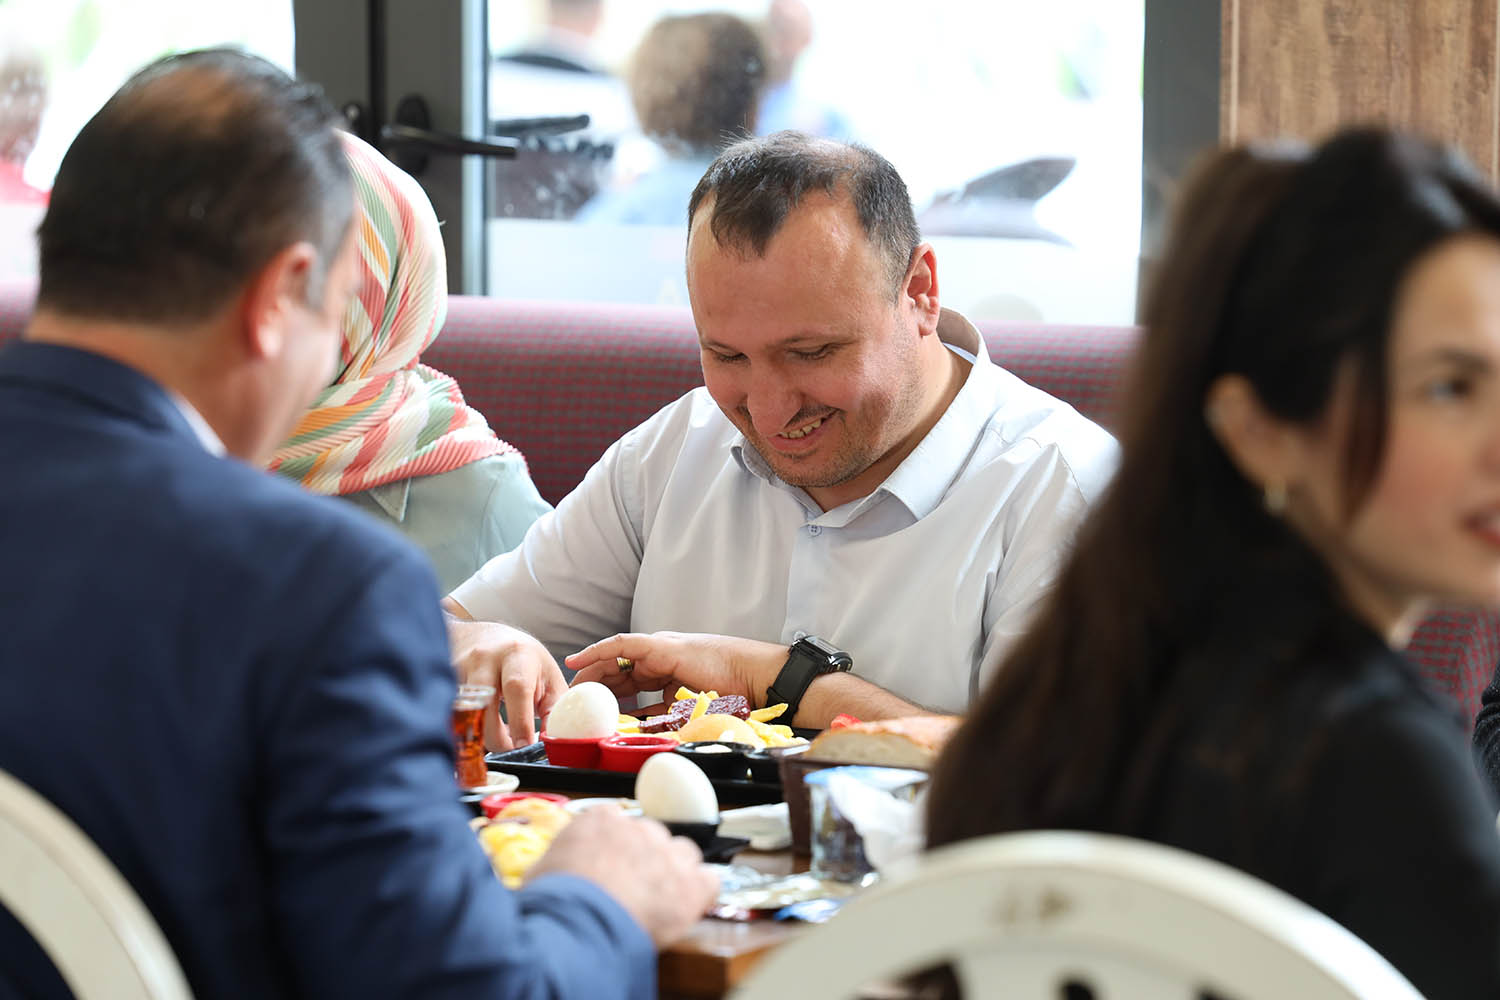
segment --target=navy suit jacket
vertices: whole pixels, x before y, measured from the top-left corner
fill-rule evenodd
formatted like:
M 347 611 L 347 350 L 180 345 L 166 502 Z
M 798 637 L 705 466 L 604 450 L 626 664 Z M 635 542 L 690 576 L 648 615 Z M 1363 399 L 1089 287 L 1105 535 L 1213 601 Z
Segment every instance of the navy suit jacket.
M 154 914 L 198 996 L 643 997 L 655 995 L 655 955 L 649 938 L 611 898 L 584 879 L 546 875 L 517 893 L 496 881 L 457 801 L 448 717 L 454 682 L 434 578 L 421 554 L 354 508 L 314 496 L 238 461 L 211 456 L 163 388 L 138 372 L 95 354 L 25 341 L 0 352 L 0 553 L 0 765 L 59 806 L 100 846 Z M 62 984 L 14 919 L 0 910 L 0 985 L 33 993 L 44 978 Z

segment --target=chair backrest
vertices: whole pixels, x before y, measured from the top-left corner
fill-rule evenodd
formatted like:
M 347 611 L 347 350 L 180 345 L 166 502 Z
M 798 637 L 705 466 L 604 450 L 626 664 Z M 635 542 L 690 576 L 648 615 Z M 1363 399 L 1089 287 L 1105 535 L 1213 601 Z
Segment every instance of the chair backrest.
M 75 996 L 83 1000 L 106 997 L 116 1000 L 187 1000 L 192 994 L 165 937 L 133 890 L 93 842 L 63 813 L 16 778 L 0 770 L 0 901 L 39 943 Z
M 942 848 L 848 904 L 829 921 L 777 949 L 746 978 L 735 1000 L 769 1000 L 785 996 L 852 997 L 863 987 L 950 961 L 966 999 L 991 997 L 1114 1000 L 1259 1000 L 1263 998 L 1420 1000 L 1420 996 L 1388 962 L 1343 927 L 1289 895 L 1233 868 L 1179 850 L 1119 837 L 1074 832 L 1042 831 L 990 837 Z

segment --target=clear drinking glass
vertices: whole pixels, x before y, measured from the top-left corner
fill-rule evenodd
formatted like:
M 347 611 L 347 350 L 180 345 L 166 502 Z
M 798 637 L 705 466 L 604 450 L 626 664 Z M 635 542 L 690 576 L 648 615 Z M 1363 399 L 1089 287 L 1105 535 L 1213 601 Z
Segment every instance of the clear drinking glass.
M 494 700 L 496 688 L 485 685 L 460 685 L 455 695 L 452 708 L 452 728 L 456 751 L 456 778 L 459 785 L 464 788 L 483 787 L 487 781 L 487 769 L 485 764 L 484 727 L 484 712 Z

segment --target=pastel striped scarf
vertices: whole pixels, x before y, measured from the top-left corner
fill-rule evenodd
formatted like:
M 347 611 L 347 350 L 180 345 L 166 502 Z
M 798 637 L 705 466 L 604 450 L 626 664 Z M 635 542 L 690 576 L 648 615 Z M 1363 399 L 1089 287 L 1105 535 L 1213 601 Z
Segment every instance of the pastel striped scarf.
M 360 257 L 360 290 L 344 316 L 340 374 L 320 395 L 270 461 L 269 468 L 319 494 L 344 495 L 412 477 L 443 473 L 492 455 L 516 451 L 491 431 L 482 415 L 467 405 L 454 379 L 418 362 L 419 355 L 442 329 L 447 307 L 446 264 L 438 221 L 426 195 L 417 182 L 360 139 L 344 133 L 345 150 L 354 176 L 357 205 L 355 220 Z

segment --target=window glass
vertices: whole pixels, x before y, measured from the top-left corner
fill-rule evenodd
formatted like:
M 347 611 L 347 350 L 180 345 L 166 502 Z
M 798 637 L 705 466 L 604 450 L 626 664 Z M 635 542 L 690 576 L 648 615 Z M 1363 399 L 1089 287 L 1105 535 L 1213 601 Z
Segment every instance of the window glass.
M 687 195 L 713 152 L 701 139 L 733 127 L 748 77 L 756 87 L 754 129 L 761 133 L 792 127 L 862 141 L 888 157 L 906 179 L 925 234 L 936 245 L 945 301 L 973 317 L 1115 323 L 1133 320 L 1140 233 L 1142 0 L 1074 0 L 1046 5 L 1020 0 L 924 0 L 732 0 L 712 5 L 641 0 L 490 0 L 488 111 L 495 131 L 522 136 L 521 156 L 488 164 L 487 291 L 497 296 L 685 303 L 682 260 Z M 561 133 L 525 132 L 527 117 L 590 114 L 589 128 Z M 731 15 L 754 32 L 763 64 L 743 58 L 742 32 L 724 18 L 694 18 L 709 13 Z
M 251 0 L 239 3 L 207 3 L 199 0 L 0 0 L 0 277 L 35 274 L 34 232 L 59 163 L 78 131 L 130 74 L 152 59 L 172 51 L 221 44 L 238 44 L 291 70 L 293 51 L 291 0 Z

